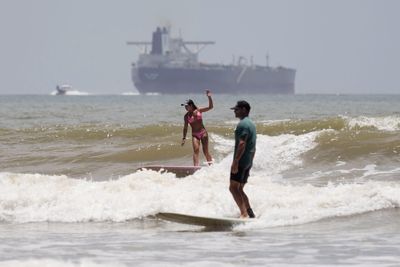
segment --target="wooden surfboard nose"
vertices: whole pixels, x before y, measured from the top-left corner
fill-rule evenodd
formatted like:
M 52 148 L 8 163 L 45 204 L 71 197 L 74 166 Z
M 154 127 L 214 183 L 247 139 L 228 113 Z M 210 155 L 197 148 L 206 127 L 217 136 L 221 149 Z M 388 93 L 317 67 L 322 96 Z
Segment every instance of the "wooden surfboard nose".
M 139 170 L 144 170 L 144 169 L 157 171 L 174 173 L 175 174 L 177 178 L 182 178 L 191 175 L 197 171 L 201 169 L 201 166 L 172 166 L 156 165 L 152 165 L 150 166 L 145 166 L 138 169 Z
M 161 212 L 156 215 L 156 217 L 168 221 L 184 224 L 203 226 L 210 228 L 231 228 L 236 225 L 251 222 L 253 222 L 258 219 L 242 219 L 238 218 L 220 217 L 212 217 L 198 216 L 186 214 L 175 213 Z

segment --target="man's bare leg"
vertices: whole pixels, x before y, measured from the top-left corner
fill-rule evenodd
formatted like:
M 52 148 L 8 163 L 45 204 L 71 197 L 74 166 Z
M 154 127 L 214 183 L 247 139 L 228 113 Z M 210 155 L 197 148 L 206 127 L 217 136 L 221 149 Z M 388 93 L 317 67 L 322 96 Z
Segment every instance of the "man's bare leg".
M 240 210 L 240 217 L 242 218 L 246 218 L 248 217 L 246 203 L 244 197 L 247 198 L 247 196 L 242 194 L 241 192 L 243 192 L 244 193 L 242 189 L 244 185 L 243 185 L 240 183 L 233 180 L 230 180 L 230 184 L 229 189 L 236 203 Z

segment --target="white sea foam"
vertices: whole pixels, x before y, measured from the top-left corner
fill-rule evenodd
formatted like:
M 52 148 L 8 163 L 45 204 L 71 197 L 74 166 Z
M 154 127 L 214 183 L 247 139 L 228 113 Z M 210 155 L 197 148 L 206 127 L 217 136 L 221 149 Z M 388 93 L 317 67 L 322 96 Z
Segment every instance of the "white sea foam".
M 286 185 L 274 183 L 265 184 L 266 188 L 262 189 L 258 185 L 248 189 L 249 195 L 253 196 L 252 200 L 254 208 L 260 215 L 260 220 L 250 227 L 260 227 L 302 224 L 328 218 L 354 215 L 372 211 L 390 208 L 398 208 L 400 205 L 400 185 L 395 183 L 370 181 L 362 184 L 338 184 L 340 185 L 329 184 L 323 187 L 319 187 L 308 185 L 296 186 L 285 184 Z M 258 176 L 258 180 L 263 179 Z
M 324 171 L 318 171 L 314 172 L 307 177 L 301 180 L 304 181 L 314 181 L 328 177 L 334 177 L 338 174 L 350 174 L 357 175 L 356 179 L 352 179 L 351 181 L 365 182 L 366 180 L 370 180 L 375 178 L 384 177 L 397 177 L 400 173 L 400 168 L 387 169 L 383 170 L 378 170 L 377 165 L 373 164 L 369 164 L 362 168 L 347 168 L 349 169 L 342 168 L 347 164 L 340 164 L 335 167 L 342 167 L 341 169 L 337 169 Z
M 116 181 L 98 182 L 72 179 L 62 176 L 0 173 L 0 220 L 12 222 L 32 222 L 43 221 L 66 222 L 99 221 L 114 221 L 119 222 L 155 214 L 162 211 L 177 212 L 214 216 L 238 216 L 237 209 L 228 190 L 228 175 L 214 166 L 200 170 L 195 175 L 182 179 L 175 179 L 173 174 L 163 174 L 152 171 L 142 171 L 123 177 Z M 322 187 L 307 185 L 294 185 L 272 182 L 266 177 L 258 174 L 252 176 L 246 188 L 255 211 L 260 218 L 259 225 L 263 227 L 306 223 L 330 217 L 351 215 L 375 210 L 400 207 L 400 185 L 395 183 L 370 181 L 363 184 L 332 184 Z
M 274 120 L 267 120 L 259 121 L 259 122 L 264 124 L 265 125 L 275 125 L 288 122 L 292 121 L 289 119 L 279 119 L 281 120 L 276 119 Z
M 256 154 L 253 166 L 253 171 L 258 172 L 267 173 L 271 175 L 277 174 L 296 166 L 301 166 L 302 162 L 301 155 L 317 146 L 315 139 L 319 135 L 332 130 L 322 130 L 324 131 L 312 132 L 302 135 L 294 135 L 290 134 L 275 136 L 257 135 L 257 141 Z M 233 151 L 234 141 L 230 139 L 226 139 L 220 136 L 214 135 L 212 137 L 215 143 L 214 148 L 220 153 L 230 153 L 230 155 L 224 158 L 221 162 L 225 165 L 231 162 L 233 155 Z
M 65 92 L 65 95 L 70 96 L 78 96 L 91 95 L 87 92 L 85 92 L 77 90 L 69 90 Z M 57 91 L 54 91 L 50 94 L 53 95 L 57 95 Z
M 229 172 L 232 156 L 231 151 L 224 159 L 183 179 L 176 179 L 174 174 L 157 172 L 148 170 L 139 171 L 115 180 L 99 182 L 81 179 L 72 179 L 65 176 L 56 176 L 36 174 L 0 173 L 0 221 L 17 222 L 33 222 L 44 221 L 63 222 L 108 221 L 120 222 L 144 217 L 164 211 L 213 216 L 238 216 L 238 210 L 228 190 Z M 276 182 L 274 178 L 282 171 L 301 163 L 300 155 L 315 146 L 314 139 L 320 134 L 315 132 L 298 136 L 288 135 L 273 137 L 258 135 L 257 156 L 254 163 L 254 170 L 246 188 L 253 207 L 260 219 L 247 227 L 265 227 L 283 225 L 301 224 L 331 217 L 352 215 L 380 209 L 400 207 L 400 185 L 397 183 L 370 181 L 363 183 L 335 184 L 319 187 L 305 184 L 299 185 Z M 374 166 L 365 167 L 364 175 L 373 175 Z
M 137 96 L 141 94 L 138 92 L 125 92 L 120 95 L 129 96 Z
M 145 95 L 150 96 L 157 96 L 162 95 L 160 93 L 156 92 L 147 92 L 149 93 L 145 93 Z
M 348 124 L 350 128 L 359 127 L 374 127 L 382 131 L 396 131 L 400 130 L 400 117 L 398 116 L 373 117 L 360 116 L 358 117 L 352 118 L 344 117 L 348 122 Z
M 298 136 L 289 134 L 276 136 L 257 135 L 257 150 L 254 162 L 254 171 L 269 172 L 267 173 L 276 174 L 294 167 L 302 165 L 301 155 L 306 152 L 316 147 L 317 145 L 315 138 L 324 132 L 329 131 L 328 129 L 323 131 L 313 132 Z

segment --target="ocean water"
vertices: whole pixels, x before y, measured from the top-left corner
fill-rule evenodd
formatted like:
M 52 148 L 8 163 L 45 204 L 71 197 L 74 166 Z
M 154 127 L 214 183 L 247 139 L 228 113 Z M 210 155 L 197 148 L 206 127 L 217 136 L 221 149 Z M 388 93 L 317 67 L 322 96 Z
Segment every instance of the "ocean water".
M 0 96 L 0 266 L 281 266 L 400 266 L 400 95 L 306 95 L 284 96 L 254 95 L 214 95 L 214 109 L 204 114 L 204 122 L 210 136 L 210 151 L 216 163 L 180 180 L 174 174 L 137 169 L 143 166 L 157 164 L 192 165 L 191 143 L 181 146 L 184 109 L 179 104 L 191 97 L 198 106 L 207 106 L 206 95 L 140 95 L 106 96 L 77 95 L 73 96 Z M 238 216 L 239 212 L 228 190 L 230 167 L 233 149 L 233 133 L 237 120 L 229 108 L 242 98 L 252 104 L 251 116 L 257 127 L 257 151 L 249 182 L 245 188 L 258 219 L 251 223 L 224 230 L 213 230 L 159 220 L 154 216 L 159 212 L 175 212 L 214 216 Z

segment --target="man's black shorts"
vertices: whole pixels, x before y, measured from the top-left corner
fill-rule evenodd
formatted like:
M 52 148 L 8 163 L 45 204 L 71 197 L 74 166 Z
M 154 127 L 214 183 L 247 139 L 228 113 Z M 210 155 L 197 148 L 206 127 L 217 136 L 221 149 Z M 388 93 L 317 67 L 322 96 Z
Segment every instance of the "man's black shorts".
M 247 183 L 248 178 L 250 173 L 250 170 L 252 166 L 247 167 L 249 168 L 244 168 L 240 166 L 238 168 L 238 172 L 235 174 L 231 173 L 230 175 L 230 179 L 243 184 Z

